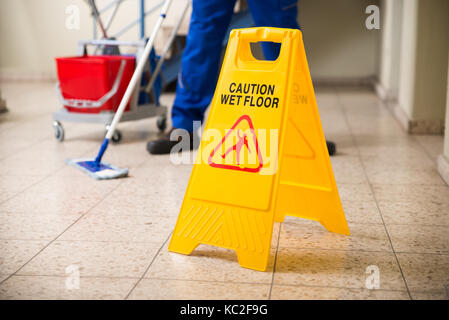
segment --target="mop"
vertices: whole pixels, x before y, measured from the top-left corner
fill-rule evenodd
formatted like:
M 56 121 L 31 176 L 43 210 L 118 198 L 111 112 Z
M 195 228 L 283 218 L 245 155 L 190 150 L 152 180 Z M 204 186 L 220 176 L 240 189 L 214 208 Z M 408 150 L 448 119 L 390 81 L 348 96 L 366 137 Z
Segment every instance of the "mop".
M 162 24 L 172 0 L 166 0 L 150 37 L 145 46 L 142 57 L 139 61 L 118 108 L 115 114 L 112 122 L 108 129 L 105 137 L 98 153 L 95 159 L 90 158 L 88 159 L 70 159 L 66 160 L 67 163 L 80 169 L 93 178 L 101 180 L 102 179 L 111 179 L 128 176 L 128 168 L 119 168 L 113 165 L 101 161 L 115 130 L 118 123 L 133 92 L 136 85 L 139 80 L 146 62 L 149 56 L 158 31 Z

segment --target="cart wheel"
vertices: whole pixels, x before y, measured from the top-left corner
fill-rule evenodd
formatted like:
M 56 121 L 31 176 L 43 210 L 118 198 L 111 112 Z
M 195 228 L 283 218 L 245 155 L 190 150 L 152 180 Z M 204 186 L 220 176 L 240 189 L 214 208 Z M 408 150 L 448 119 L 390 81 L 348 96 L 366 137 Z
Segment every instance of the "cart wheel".
M 167 124 L 167 117 L 164 115 L 157 118 L 157 122 L 156 123 L 159 130 L 161 132 L 165 131 Z
M 120 131 L 119 130 L 115 130 L 113 135 L 112 138 L 112 142 L 115 143 L 119 143 L 121 141 L 122 137 L 122 135 Z
M 62 142 L 64 139 L 64 130 L 60 122 L 55 120 L 52 124 L 54 132 L 55 138 L 60 142 Z
M 113 134 L 111 139 L 113 143 L 117 143 L 121 141 L 122 137 L 122 136 L 121 132 L 117 129 L 116 129 Z M 110 125 L 109 124 L 105 126 L 106 132 L 109 130 Z

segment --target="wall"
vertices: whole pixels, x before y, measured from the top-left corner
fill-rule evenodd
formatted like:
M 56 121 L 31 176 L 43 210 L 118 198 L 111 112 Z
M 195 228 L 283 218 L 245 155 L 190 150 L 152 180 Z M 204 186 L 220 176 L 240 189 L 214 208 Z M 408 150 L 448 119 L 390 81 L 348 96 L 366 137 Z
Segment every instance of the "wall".
M 382 16 L 381 33 L 380 63 L 379 70 L 379 81 L 376 87 L 378 93 L 381 98 L 386 101 L 394 101 L 398 99 L 399 83 L 400 65 L 401 37 L 403 0 L 381 0 Z
M 439 134 L 443 133 L 446 99 L 447 71 L 448 67 L 447 56 L 449 48 L 449 20 L 447 16 L 449 9 L 449 2 L 445 0 L 426 1 L 422 0 L 405 0 L 403 8 L 403 15 L 399 91 L 399 101 L 396 110 L 396 114 L 407 131 L 411 133 L 422 134 L 428 133 Z
M 322 0 L 300 0 L 298 19 L 303 30 L 305 46 L 312 77 L 316 80 L 341 80 L 362 79 L 377 76 L 379 65 L 378 59 L 380 40 L 380 32 L 376 30 L 367 30 L 365 24 L 366 17 L 365 10 L 367 6 L 372 4 L 379 5 L 379 1 L 367 0 L 340 0 L 336 1 Z
M 405 0 L 403 4 L 403 14 L 401 48 L 402 58 L 400 62 L 400 81 L 399 104 L 402 108 L 408 118 L 412 119 L 412 108 L 414 101 L 415 66 L 417 41 L 416 35 L 418 16 L 418 0 Z
M 419 75 L 416 79 L 416 107 L 414 108 L 412 116 L 416 119 L 439 119 L 443 121 L 445 115 L 448 61 L 447 60 L 447 54 L 449 50 L 449 1 L 445 0 L 434 0 L 430 1 L 420 0 L 418 9 L 420 18 L 418 26 L 418 42 L 416 62 Z
M 444 144 L 443 153 L 438 157 L 438 161 L 437 165 L 439 173 L 449 186 L 449 130 L 446 129 L 444 136 Z M 448 68 L 448 74 L 446 96 L 446 104 L 445 127 L 449 129 L 449 67 Z M 448 67 L 449 63 L 448 61 Z
M 446 119 L 445 124 L 445 128 L 449 128 L 449 66 L 448 68 L 448 74 L 447 85 L 446 104 L 446 113 L 445 117 Z M 449 129 L 445 129 L 444 140 L 444 149 L 443 153 L 447 161 L 449 162 Z M 448 179 L 448 183 L 449 185 L 449 181 Z M 449 180 L 449 175 L 448 178 Z M 448 64 L 449 65 L 449 61 Z
M 76 54 L 78 40 L 92 38 L 93 25 L 89 7 L 84 0 L 0 0 L 0 41 L 1 45 L 0 52 L 0 72 L 2 77 L 54 77 L 55 73 L 54 57 L 71 55 Z M 137 0 L 129 0 L 123 2 L 111 27 L 111 34 L 115 33 L 125 25 L 138 17 L 139 8 Z M 76 5 L 80 10 L 80 30 L 70 30 L 66 28 L 66 20 L 68 16 L 65 12 L 68 5 Z M 135 27 L 126 33 L 119 39 L 126 40 L 137 40 L 139 35 L 139 27 Z M 100 0 L 96 3 L 100 9 L 110 2 L 109 0 Z M 146 29 L 149 34 L 151 28 L 151 24 L 147 22 Z M 147 1 L 148 5 L 158 3 L 158 1 Z
M 0 77 L 6 78 L 17 77 L 41 76 L 54 77 L 55 72 L 54 57 L 75 54 L 78 39 L 89 39 L 92 34 L 92 20 L 89 15 L 88 5 L 81 0 L 0 0 Z M 312 75 L 316 79 L 345 80 L 356 80 L 376 76 L 378 71 L 379 31 L 365 29 L 365 8 L 371 4 L 378 4 L 378 0 L 299 0 L 299 20 L 303 28 L 307 54 Z M 127 0 L 122 5 L 112 30 L 113 31 L 137 17 L 138 5 L 136 0 Z M 71 3 L 79 6 L 81 13 L 80 30 L 68 30 L 65 26 L 66 15 L 65 10 Z M 128 40 L 137 40 L 138 28 L 133 28 L 121 39 Z M 171 10 L 182 11 L 182 5 L 176 0 Z M 109 0 L 98 0 L 98 6 L 103 7 Z M 146 30 L 151 30 L 151 22 L 148 22 Z M 158 2 L 146 1 L 147 6 Z

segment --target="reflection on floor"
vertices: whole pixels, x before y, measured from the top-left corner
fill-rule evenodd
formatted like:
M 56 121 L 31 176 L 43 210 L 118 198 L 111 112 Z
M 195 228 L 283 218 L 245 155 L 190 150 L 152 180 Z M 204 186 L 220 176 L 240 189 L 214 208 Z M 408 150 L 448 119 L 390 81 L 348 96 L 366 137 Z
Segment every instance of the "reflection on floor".
M 122 143 L 110 147 L 105 157 L 106 161 L 130 168 L 130 178 L 97 182 L 64 163 L 65 158 L 95 155 L 104 133 L 101 125 L 65 124 L 66 140 L 61 144 L 54 139 L 51 124 L 51 113 L 59 108 L 53 84 L 41 83 L 2 84 L 1 90 L 8 103 L 9 113 L 0 115 L 0 299 L 44 298 L 123 299 L 426 299 L 448 299 L 449 278 L 449 190 L 436 171 L 435 159 L 442 149 L 442 136 L 407 136 L 385 107 L 372 92 L 365 90 L 328 88 L 318 90 L 317 99 L 326 136 L 337 143 L 339 154 L 331 159 L 343 204 L 352 234 L 348 237 L 329 233 L 317 223 L 291 217 L 274 227 L 273 248 L 268 271 L 264 273 L 240 268 L 232 251 L 201 245 L 190 257 L 167 252 L 167 246 L 181 203 L 191 169 L 191 165 L 173 165 L 167 156 L 149 156 L 145 149 L 145 141 L 157 135 L 155 120 L 151 119 L 120 125 L 124 137 Z M 378 272 L 380 281 L 378 289 L 371 290 L 373 276 Z M 174 95 L 164 95 L 164 103 L 171 104 Z

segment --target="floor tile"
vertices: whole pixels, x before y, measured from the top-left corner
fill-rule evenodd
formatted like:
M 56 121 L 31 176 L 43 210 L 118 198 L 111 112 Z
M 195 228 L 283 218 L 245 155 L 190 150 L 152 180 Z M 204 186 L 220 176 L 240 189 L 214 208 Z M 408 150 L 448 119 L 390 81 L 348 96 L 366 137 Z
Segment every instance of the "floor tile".
M 355 201 L 375 201 L 369 185 L 367 183 L 359 184 L 337 183 L 339 194 L 342 201 L 348 200 Z
M 441 204 L 449 204 L 449 188 L 446 186 L 415 185 L 386 185 L 378 184 L 373 186 L 373 188 L 377 201 L 408 202 L 428 203 Z
M 161 279 L 211 281 L 246 283 L 259 283 L 270 284 L 272 279 L 272 274 L 275 251 L 272 247 L 272 252 L 266 272 L 256 271 L 240 267 L 235 252 L 231 250 L 210 246 L 200 245 L 189 255 L 185 255 L 169 252 L 166 245 L 161 251 L 147 272 L 144 278 L 154 278 Z
M 36 213 L 58 213 L 81 214 L 85 213 L 97 203 L 101 200 L 96 197 L 94 197 L 88 194 L 72 194 L 60 192 L 46 193 L 37 193 L 24 191 L 24 192 L 19 194 L 0 204 L 0 211 L 11 212 Z
M 358 145 L 360 153 L 362 157 L 369 156 L 373 156 L 387 154 L 391 157 L 397 157 L 395 156 L 404 157 L 419 157 L 424 155 L 423 151 L 417 145 L 409 146 L 404 146 L 402 142 L 398 142 L 389 146 L 384 144 L 384 142 L 377 142 L 370 145 L 370 143 L 366 143 L 360 142 Z
M 333 168 L 335 178 L 338 183 L 366 183 L 367 181 L 362 165 L 358 157 L 345 156 L 343 157 L 331 157 L 332 168 Z
M 355 289 L 343 288 L 323 287 L 276 285 L 272 287 L 271 300 L 408 300 L 410 299 L 407 291 L 395 291 L 371 289 Z
M 7 192 L 20 192 L 28 188 L 34 184 L 42 180 L 42 177 L 36 176 L 23 176 L 17 175 L 13 176 L 9 175 L 0 176 L 0 194 Z
M 79 289 L 66 286 L 67 277 L 31 276 L 13 276 L 4 283 L 0 285 L 0 299 L 27 300 L 52 300 L 56 299 L 71 300 L 95 300 L 124 299 L 138 279 L 124 278 L 79 278 Z
M 116 188 L 121 183 L 120 179 L 114 179 L 101 181 L 90 178 L 87 174 L 79 177 L 72 177 L 69 179 L 59 176 L 52 176 L 45 179 L 34 185 L 26 191 L 32 193 L 41 194 L 53 193 L 59 196 L 68 195 L 75 195 L 99 198 L 106 195 Z
M 28 175 L 45 176 L 51 174 L 55 172 L 64 166 L 64 162 L 57 160 L 53 159 L 49 160 L 44 159 L 43 155 L 34 159 L 28 155 L 20 155 L 16 156 L 10 157 L 2 161 L 2 165 L 0 167 L 0 175 Z
M 26 240 L 0 240 L 0 274 L 11 274 L 15 272 L 26 263 L 41 250 L 48 244 L 48 241 Z
M 94 241 L 125 242 L 140 242 L 163 243 L 168 237 L 174 228 L 176 221 L 175 217 L 127 216 L 87 214 L 61 236 L 60 240 Z
M 342 200 L 342 203 L 346 219 L 349 222 L 369 224 L 383 224 L 382 219 L 375 201 L 374 200 L 368 201 L 362 201 Z
M 429 254 L 396 253 L 409 288 L 411 292 L 417 291 L 420 292 L 446 292 L 449 285 L 449 255 Z
M 51 240 L 60 234 L 74 222 L 79 218 L 79 215 L 73 214 L 60 214 L 20 213 L 8 213 L 0 212 L 0 239 L 23 240 Z
M 151 170 L 146 167 L 138 167 L 139 172 L 131 172 L 132 179 L 123 179 L 123 181 L 112 193 L 113 197 L 120 197 L 139 196 L 146 197 L 153 200 L 158 197 L 168 197 L 164 200 L 176 200 L 180 195 L 182 199 L 186 190 L 189 176 L 185 174 L 178 175 L 171 170 L 164 169 L 164 173 L 166 171 L 172 172 L 171 174 L 156 172 L 152 179 L 139 179 L 141 171 L 146 171 L 146 175 Z M 151 171 L 161 171 L 160 165 L 158 165 L 159 168 L 154 167 Z M 158 181 L 156 186 L 153 181 Z M 160 203 L 163 201 L 157 201 Z
M 385 290 L 397 290 L 402 291 L 406 290 L 398 265 L 393 254 L 386 252 L 370 252 L 308 249 L 279 248 L 277 256 L 276 268 L 274 278 L 274 284 L 291 285 L 298 285 L 355 288 L 362 289 L 366 288 L 366 282 L 372 277 L 372 273 L 367 273 L 367 267 L 374 266 L 378 267 L 380 278 L 380 289 Z
M 443 290 L 438 290 L 440 291 L 428 292 L 412 291 L 411 294 L 413 300 L 449 300 L 449 296 L 447 292 Z
M 445 226 L 449 226 L 449 204 L 434 202 L 403 202 L 379 201 L 378 203 L 386 224 L 409 224 L 426 225 Z
M 167 300 L 253 300 L 260 300 L 267 299 L 270 287 L 269 284 L 232 283 L 221 282 L 199 281 L 171 280 L 147 279 L 143 279 L 132 292 L 129 299 L 135 299 L 154 300 L 158 299 Z
M 439 155 L 443 153 L 444 138 L 443 135 L 414 135 L 413 138 L 418 141 L 418 142 L 429 155 L 431 157 L 435 160 Z
M 364 168 L 372 170 L 386 169 L 398 167 L 406 169 L 411 170 L 415 169 L 416 171 L 425 169 L 428 170 L 436 168 L 436 162 L 429 158 L 429 157 L 426 153 L 417 154 L 412 157 L 408 155 L 404 154 L 396 154 L 381 153 L 383 154 L 369 155 L 362 155 L 361 158 Z
M 158 188 L 155 190 L 149 186 L 147 188 L 146 194 L 133 193 L 121 185 L 120 187 L 107 197 L 98 205 L 92 210 L 92 214 L 115 215 L 124 215 L 159 216 L 176 217 L 178 216 L 184 196 L 185 190 L 181 190 L 174 188 Z
M 65 166 L 65 159 L 70 158 L 78 158 L 91 149 L 91 146 L 85 142 L 77 142 L 77 145 L 66 143 L 60 143 L 56 141 L 46 140 L 45 141 L 5 159 L 0 167 L 0 175 L 48 175 L 56 172 Z
M 191 161 L 187 164 L 182 163 L 178 164 L 173 163 L 170 156 L 156 156 L 148 159 L 132 173 L 136 177 L 141 177 L 143 182 L 147 182 L 147 187 L 151 188 L 152 182 L 157 181 L 165 185 L 165 183 L 180 183 L 180 186 L 186 186 L 186 183 L 190 176 L 192 169 L 192 164 L 196 157 L 189 155 L 186 159 L 186 161 Z
M 336 250 L 380 251 L 392 252 L 391 247 L 383 225 L 375 224 L 363 224 L 349 223 L 349 227 L 351 234 L 350 236 L 329 232 L 322 226 L 318 222 L 305 220 L 297 218 L 288 217 L 282 225 L 279 243 L 279 247 L 302 248 L 306 248 L 310 249 L 314 248 Z
M 430 185 L 445 185 L 445 183 L 435 168 L 433 169 L 409 169 L 400 167 L 396 167 L 385 165 L 384 167 L 370 168 L 371 167 L 366 168 L 366 172 L 370 183 L 377 184 L 395 184 Z
M 18 194 L 18 192 L 9 192 L 8 191 L 0 193 L 0 205 L 3 201 L 4 202 L 12 198 Z
M 2 147 L 0 150 L 0 160 L 2 160 L 28 148 L 32 147 L 35 143 L 40 142 L 39 139 L 34 138 L 34 139 L 19 137 L 14 136 L 14 137 L 4 135 L 0 135 L 0 144 Z
M 334 134 L 339 133 L 345 133 L 350 136 L 350 131 L 345 120 L 344 116 L 339 109 L 329 109 L 325 111 L 327 112 L 321 114 L 321 119 L 323 130 L 325 134 L 328 139 L 333 141 L 334 137 Z
M 81 277 L 141 277 L 159 249 L 162 244 L 138 243 L 108 242 L 55 241 L 50 245 L 18 272 L 18 275 L 39 275 L 62 276 L 66 275 L 67 269 L 72 266 L 78 269 Z
M 0 283 L 7 279 L 10 275 L 8 274 L 0 274 Z
M 387 226 L 388 231 L 395 251 L 398 252 L 421 253 L 445 253 L 449 254 L 449 227 L 445 226 L 431 226 L 409 225 L 397 225 L 393 224 Z

